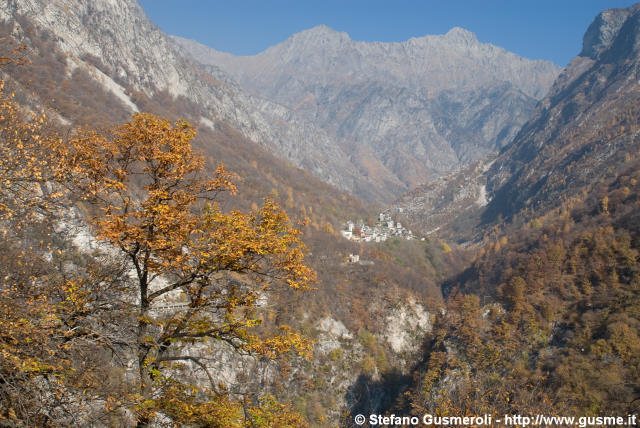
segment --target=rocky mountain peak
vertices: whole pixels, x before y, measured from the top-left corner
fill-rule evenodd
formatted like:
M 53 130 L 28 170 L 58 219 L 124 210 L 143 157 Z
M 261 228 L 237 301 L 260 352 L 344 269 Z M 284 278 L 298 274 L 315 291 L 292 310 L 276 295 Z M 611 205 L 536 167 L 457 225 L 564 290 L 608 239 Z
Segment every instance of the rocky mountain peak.
M 324 25 L 319 25 L 317 26 L 300 32 L 293 35 L 283 43 L 284 46 L 291 47 L 301 51 L 307 51 L 331 47 L 337 47 L 352 43 L 352 40 L 346 32 L 336 30 Z
M 326 25 L 322 24 L 306 30 L 304 30 L 291 36 L 292 38 L 311 37 L 345 38 L 350 39 L 349 35 L 345 32 L 336 30 Z
M 565 72 L 558 78 L 548 96 L 539 104 L 536 112 L 499 156 L 489 172 L 487 190 L 494 196 L 483 217 L 486 222 L 494 221 L 500 216 L 507 218 L 528 209 L 540 211 L 556 205 L 561 194 L 563 198 L 583 192 L 588 193 L 595 183 L 614 173 L 614 168 L 626 163 L 626 154 L 635 153 L 634 145 L 638 134 L 637 107 L 640 103 L 640 88 L 637 83 L 637 76 L 640 69 L 640 4 L 624 9 L 613 9 L 602 12 L 595 18 L 585 34 L 583 52 L 568 65 Z
M 445 35 L 446 39 L 457 44 L 464 45 L 469 45 L 478 43 L 478 40 L 475 34 L 472 32 L 460 27 L 452 27 Z
M 259 98 L 277 103 L 282 110 L 281 122 L 295 118 L 306 127 L 322 130 L 342 153 L 339 159 L 347 159 L 370 184 L 369 188 L 384 189 L 385 196 L 379 200 L 388 201 L 399 193 L 492 152 L 507 144 L 533 111 L 536 101 L 545 95 L 560 69 L 548 61 L 531 61 L 487 43 L 480 43 L 472 32 L 456 26 L 445 34 L 417 37 L 404 42 L 369 42 L 352 40 L 347 33 L 321 25 L 297 34 L 257 55 L 242 58 L 220 53 L 184 39 L 174 39 L 185 52 L 202 64 L 215 65 L 237 81 L 242 88 Z M 304 138 L 291 150 L 307 158 L 310 148 Z M 355 186 L 349 186 L 353 193 L 362 194 Z M 272 104 L 266 105 L 272 115 Z
M 631 12 L 631 9 L 610 9 L 604 11 L 597 15 L 588 28 L 583 37 L 583 48 L 580 56 L 588 57 L 595 60 L 599 54 L 610 46 L 618 32 Z

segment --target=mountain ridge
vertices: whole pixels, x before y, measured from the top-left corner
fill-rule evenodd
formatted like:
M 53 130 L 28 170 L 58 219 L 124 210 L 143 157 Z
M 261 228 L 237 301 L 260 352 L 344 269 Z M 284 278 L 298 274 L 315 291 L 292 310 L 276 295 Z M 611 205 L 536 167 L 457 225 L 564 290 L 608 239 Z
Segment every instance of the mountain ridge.
M 531 97 L 540 99 L 553 81 L 553 77 L 545 76 L 542 82 L 529 82 L 523 84 L 513 71 L 521 71 L 525 69 L 523 65 L 541 72 L 551 71 L 550 75 L 559 68 L 550 61 L 544 60 L 529 60 L 492 44 L 479 42 L 475 34 L 461 27 L 454 27 L 444 34 L 413 37 L 401 42 L 355 41 L 346 32 L 335 30 L 323 24 L 294 34 L 282 42 L 268 48 L 259 54 L 238 56 L 217 50 L 195 41 L 177 36 L 169 36 L 181 46 L 189 50 L 198 51 L 194 57 L 204 63 L 217 65 L 239 78 L 240 83 L 245 83 L 247 68 L 253 65 L 248 61 L 253 61 L 257 64 L 264 65 L 265 61 L 260 59 L 269 55 L 280 57 L 282 61 L 295 63 L 300 52 L 308 51 L 309 45 L 326 50 L 328 54 L 335 53 L 340 49 L 347 50 L 356 58 L 375 58 L 370 62 L 374 62 L 385 52 L 398 48 L 415 57 L 421 53 L 426 58 L 434 52 L 442 51 L 443 47 L 437 44 L 444 42 L 444 46 L 465 49 L 465 53 L 485 54 L 489 53 L 495 56 L 501 56 L 511 59 L 514 70 L 503 70 L 504 75 L 497 79 L 516 83 L 516 87 Z M 405 63 L 418 77 L 422 74 L 417 67 L 431 64 L 421 58 L 411 58 L 420 61 Z M 372 70 L 378 68 L 367 63 L 368 67 L 361 67 L 351 70 L 356 77 L 358 73 L 366 75 L 366 69 Z M 404 59 L 398 52 L 392 52 L 392 58 L 398 60 L 398 65 L 402 63 Z M 310 56 L 320 56 L 326 52 L 325 51 L 311 53 Z M 440 90 L 448 88 L 437 81 Z M 430 88 L 437 85 L 422 81 Z M 470 56 L 467 60 L 472 61 L 477 59 Z M 262 68 L 263 73 L 271 70 Z M 294 62 L 287 54 L 293 55 Z M 495 65 L 491 71 L 496 71 Z
M 488 230 L 504 221 L 512 223 L 514 227 L 551 211 L 572 198 L 580 199 L 616 174 L 635 157 L 633 146 L 638 138 L 638 121 L 637 116 L 640 94 L 637 79 L 640 68 L 640 4 L 626 9 L 613 9 L 604 11 L 596 16 L 585 33 L 581 53 L 573 59 L 558 77 L 548 94 L 536 107 L 535 112 L 508 144 L 504 146 L 489 167 L 465 171 L 442 184 L 434 183 L 418 189 L 397 202 L 396 209 L 403 209 L 418 224 L 423 224 L 426 231 L 451 225 L 457 232 L 448 231 L 450 237 L 473 224 L 475 232 L 464 234 L 464 239 L 480 239 Z M 474 202 L 478 196 L 479 188 L 486 192 L 488 200 L 486 207 L 478 207 Z M 436 208 L 452 214 L 445 218 L 439 216 Z M 457 183 L 460 187 L 454 190 L 451 183 Z
M 549 62 L 527 60 L 498 47 L 478 41 L 474 34 L 457 26 L 444 35 L 430 35 L 401 42 L 354 42 L 347 33 L 334 30 L 326 26 L 318 26 L 293 35 L 283 42 L 253 56 L 237 57 L 176 36 L 170 39 L 193 61 L 219 68 L 253 96 L 281 105 L 296 122 L 323 131 L 365 179 L 387 196 L 378 201 L 389 202 L 402 193 L 433 178 L 438 177 L 496 151 L 508 143 L 533 110 L 537 98 L 546 92 L 559 70 Z M 303 140 L 297 150 L 303 158 L 308 146 Z M 351 188 L 352 193 L 359 194 L 360 189 Z

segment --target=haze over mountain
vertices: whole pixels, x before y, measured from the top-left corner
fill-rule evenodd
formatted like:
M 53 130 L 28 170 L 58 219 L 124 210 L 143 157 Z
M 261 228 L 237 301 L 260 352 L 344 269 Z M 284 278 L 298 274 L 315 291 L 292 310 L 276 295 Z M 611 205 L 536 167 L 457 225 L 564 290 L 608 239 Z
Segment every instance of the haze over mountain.
M 397 202 L 396 209 L 401 209 L 426 230 L 432 230 L 450 223 L 455 218 L 467 228 L 476 221 L 490 226 L 501 220 L 511 220 L 518 215 L 529 218 L 558 206 L 574 197 L 587 194 L 609 177 L 614 176 L 623 168 L 637 141 L 638 112 L 640 103 L 640 88 L 637 82 L 640 47 L 640 7 L 636 5 L 627 9 L 613 9 L 602 12 L 594 20 L 584 35 L 582 50 L 560 75 L 546 97 L 539 103 L 533 116 L 524 125 L 512 142 L 502 149 L 498 157 L 489 165 L 479 165 L 417 189 Z
M 293 117 L 309 126 L 326 132 L 335 146 L 383 196 L 383 200 L 497 150 L 508 143 L 532 112 L 537 100 L 544 96 L 561 69 L 547 61 L 531 61 L 489 44 L 480 43 L 471 32 L 456 27 L 444 35 L 413 38 L 403 43 L 355 42 L 348 35 L 325 26 L 319 26 L 300 33 L 254 57 L 236 57 L 178 37 L 172 39 L 197 62 L 220 68 L 250 93 L 283 106 L 282 110 L 273 111 L 273 105 L 260 105 L 262 112 L 287 120 Z M 302 139 L 288 155 L 292 158 L 306 158 L 313 145 L 313 141 Z
M 0 66 L 0 153 L 0 258 L 5 271 L 0 279 L 0 426 L 256 426 L 353 426 L 353 415 L 491 414 L 495 418 L 527 412 L 538 415 L 629 415 L 636 411 L 640 390 L 640 6 L 602 11 L 587 30 L 582 51 L 551 85 L 558 68 L 549 63 L 524 59 L 482 42 L 463 29 L 397 43 L 363 43 L 323 26 L 303 32 L 255 57 L 235 57 L 162 33 L 145 15 L 136 0 L 10 0 L 0 8 Z M 126 121 L 138 110 L 191 121 L 198 131 L 193 143 L 203 156 L 204 176 L 224 162 L 238 188 L 238 196 L 225 195 L 201 212 L 199 170 L 185 179 L 184 171 L 201 163 L 190 155 L 191 128 L 182 121 L 175 126 L 152 115 L 117 133 L 100 130 Z M 277 288 L 278 269 L 262 271 L 265 261 L 299 235 L 307 246 L 282 256 L 284 270 L 317 278 L 312 291 Z M 287 216 L 256 213 L 265 196 L 286 209 L 300 233 L 279 224 Z M 381 216 L 357 197 L 383 202 L 416 185 Z M 385 229 L 385 241 L 366 240 L 372 224 Z M 358 242 L 342 238 L 343 225 Z M 405 235 L 398 219 L 416 233 Z M 113 195 L 118 204 L 100 209 Z M 237 210 L 253 212 L 245 222 Z M 290 331 L 293 348 L 281 335 Z M 112 231 L 95 236 L 108 223 Z

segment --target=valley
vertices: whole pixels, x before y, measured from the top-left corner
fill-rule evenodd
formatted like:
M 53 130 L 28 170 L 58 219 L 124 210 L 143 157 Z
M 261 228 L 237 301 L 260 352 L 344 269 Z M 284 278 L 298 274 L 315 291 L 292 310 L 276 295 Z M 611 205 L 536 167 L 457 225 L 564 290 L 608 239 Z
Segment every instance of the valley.
M 398 42 L 364 42 L 324 25 L 304 30 L 254 56 L 236 56 L 159 30 L 136 0 L 13 0 L 0 6 L 0 145 L 0 256 L 4 270 L 0 284 L 0 426 L 352 427 L 355 415 L 546 415 L 591 416 L 637 414 L 640 407 L 640 85 L 640 6 L 604 10 L 587 27 L 581 52 L 563 69 L 548 61 L 527 59 L 480 40 L 463 27 Z

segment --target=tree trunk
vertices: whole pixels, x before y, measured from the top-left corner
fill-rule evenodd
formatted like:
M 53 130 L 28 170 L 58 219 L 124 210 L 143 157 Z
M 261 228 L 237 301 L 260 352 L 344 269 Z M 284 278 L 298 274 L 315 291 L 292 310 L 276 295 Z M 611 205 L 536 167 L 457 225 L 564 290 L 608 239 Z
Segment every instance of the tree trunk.
M 137 340 L 138 356 L 138 362 L 140 382 L 140 392 L 143 403 L 152 398 L 153 387 L 148 358 L 150 346 L 147 342 L 149 319 L 149 304 L 148 295 L 147 272 L 144 268 L 141 277 L 139 271 L 140 301 L 140 316 L 138 324 Z M 151 420 L 151 415 L 149 411 L 145 409 L 138 416 L 136 426 L 137 428 L 147 427 Z

